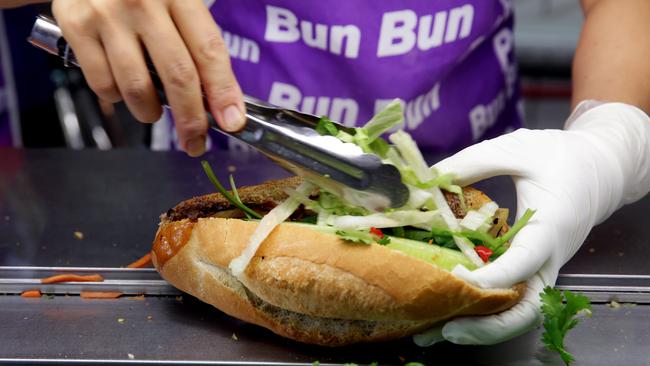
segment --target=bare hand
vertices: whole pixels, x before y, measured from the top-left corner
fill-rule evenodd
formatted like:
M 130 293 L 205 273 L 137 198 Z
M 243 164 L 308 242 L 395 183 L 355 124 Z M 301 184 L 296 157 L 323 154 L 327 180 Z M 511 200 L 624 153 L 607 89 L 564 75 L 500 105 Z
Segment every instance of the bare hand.
M 223 130 L 234 131 L 241 129 L 245 122 L 242 92 L 232 71 L 227 48 L 217 26 L 202 0 L 54 0 L 52 6 L 53 12 L 66 38 L 73 50 L 89 84 L 99 97 L 111 102 L 117 102 L 123 99 L 135 117 L 141 122 L 153 122 L 159 119 L 162 109 L 146 65 L 145 51 L 148 53 L 162 81 L 174 118 L 181 148 L 194 157 L 200 155 L 205 151 L 207 124 L 201 86 L 204 89 L 210 110 Z

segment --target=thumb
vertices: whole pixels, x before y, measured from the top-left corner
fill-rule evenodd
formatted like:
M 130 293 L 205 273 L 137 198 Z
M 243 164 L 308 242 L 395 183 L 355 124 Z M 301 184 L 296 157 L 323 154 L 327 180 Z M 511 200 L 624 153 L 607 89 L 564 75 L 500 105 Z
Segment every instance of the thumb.
M 525 142 L 526 138 L 531 132 L 530 130 L 521 129 L 512 133 L 505 135 L 470 146 L 452 156 L 445 159 L 433 165 L 442 173 L 451 173 L 457 176 L 457 182 L 463 186 L 488 178 L 501 175 L 522 175 L 525 170 L 526 163 L 525 159 L 515 159 L 519 156 L 526 150 Z

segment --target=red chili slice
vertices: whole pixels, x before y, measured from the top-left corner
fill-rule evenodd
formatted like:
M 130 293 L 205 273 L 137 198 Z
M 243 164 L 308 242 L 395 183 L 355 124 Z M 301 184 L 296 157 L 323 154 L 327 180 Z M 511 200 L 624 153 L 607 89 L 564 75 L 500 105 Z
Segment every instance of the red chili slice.
M 379 239 L 382 239 L 384 236 L 383 232 L 379 229 L 374 227 L 371 227 L 370 230 L 371 233 L 377 236 L 378 236 Z
M 476 252 L 479 256 L 484 262 L 488 262 L 489 259 L 493 252 L 492 250 L 484 246 L 476 246 L 475 249 Z

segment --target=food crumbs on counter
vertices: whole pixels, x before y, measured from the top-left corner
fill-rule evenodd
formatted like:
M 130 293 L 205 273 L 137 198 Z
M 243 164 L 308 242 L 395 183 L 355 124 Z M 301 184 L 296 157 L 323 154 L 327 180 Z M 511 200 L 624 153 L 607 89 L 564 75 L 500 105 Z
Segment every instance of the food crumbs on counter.
M 64 282 L 103 282 L 104 280 L 103 276 L 96 274 L 87 275 L 69 274 L 58 274 L 60 275 L 55 275 L 41 279 L 41 284 L 50 284 Z
M 22 292 L 20 296 L 24 298 L 41 298 L 41 294 L 40 290 L 28 290 L 23 292 Z
M 127 268 L 141 268 L 146 266 L 150 264 L 151 262 L 151 253 L 149 252 L 145 254 L 142 257 L 131 263 L 127 265 Z
M 595 248 L 590 248 L 589 247 L 588 252 L 593 254 L 593 252 L 594 254 L 596 250 L 595 249 Z
M 617 253 L 619 257 L 620 257 L 624 256 L 624 252 L 619 252 Z
M 126 319 L 122 318 L 117 318 L 117 322 L 121 324 L 124 324 L 126 321 Z
M 123 295 L 123 293 L 121 292 L 107 291 L 81 291 L 80 293 L 80 297 L 86 299 L 116 299 Z
M 238 338 L 234 332 L 231 337 L 232 340 L 237 341 L 238 339 Z
M 236 170 L 236 166 L 232 165 L 228 165 L 227 169 L 229 173 L 234 173 Z
M 614 309 L 619 309 L 621 306 L 622 305 L 618 302 L 614 300 L 612 300 L 605 305 L 608 307 Z
M 145 299 L 145 295 L 143 294 L 141 295 L 132 296 L 128 297 L 128 299 L 133 300 L 140 301 L 144 301 Z
M 74 237 L 79 240 L 83 240 L 84 238 L 84 236 L 83 232 L 79 231 L 74 231 L 73 234 Z
M 620 308 L 624 307 L 627 308 L 632 308 L 637 306 L 637 304 L 635 303 L 622 303 L 615 300 L 611 300 L 610 302 L 606 303 L 606 306 L 612 309 L 617 310 Z
M 129 359 L 134 360 L 135 358 L 135 356 L 133 354 L 129 353 L 127 355 Z
M 182 303 L 183 301 L 183 297 L 179 295 L 180 296 L 176 296 L 175 299 L 176 301 Z
M 54 295 L 50 294 L 42 294 L 41 298 L 43 299 L 50 300 L 54 299 Z
M 153 320 L 153 316 L 151 315 L 149 315 L 146 317 L 147 321 L 152 321 Z

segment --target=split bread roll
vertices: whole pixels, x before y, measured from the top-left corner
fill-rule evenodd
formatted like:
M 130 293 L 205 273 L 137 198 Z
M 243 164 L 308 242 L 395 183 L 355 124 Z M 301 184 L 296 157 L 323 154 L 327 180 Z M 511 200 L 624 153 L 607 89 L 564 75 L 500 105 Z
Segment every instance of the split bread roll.
M 284 223 L 277 227 L 263 243 L 240 279 L 231 275 L 228 264 L 243 251 L 258 222 L 241 220 L 243 214 L 218 193 L 184 201 L 164 214 L 153 245 L 152 254 L 153 263 L 164 279 L 179 289 L 196 297 L 239 319 L 265 327 L 278 334 L 302 342 L 331 346 L 339 346 L 359 342 L 382 341 L 410 335 L 426 329 L 437 323 L 457 316 L 493 314 L 513 306 L 523 295 L 526 286 L 520 284 L 510 289 L 480 289 L 429 263 L 378 244 L 365 245 L 346 242 L 335 235 L 315 231 L 303 225 Z M 268 211 L 286 198 L 285 188 L 295 188 L 302 181 L 295 177 L 239 189 L 241 200 L 251 208 L 261 212 Z M 468 209 L 477 209 L 491 199 L 474 188 L 464 188 Z M 464 215 L 455 195 L 445 194 L 456 216 Z

